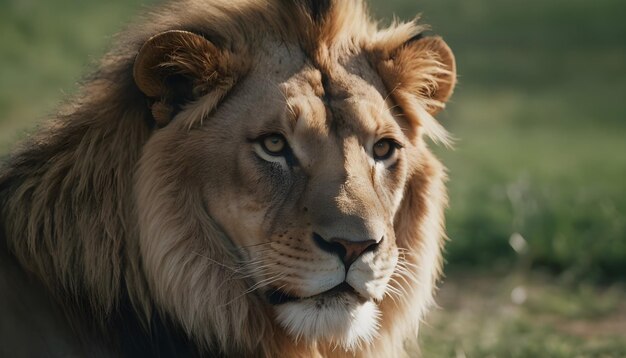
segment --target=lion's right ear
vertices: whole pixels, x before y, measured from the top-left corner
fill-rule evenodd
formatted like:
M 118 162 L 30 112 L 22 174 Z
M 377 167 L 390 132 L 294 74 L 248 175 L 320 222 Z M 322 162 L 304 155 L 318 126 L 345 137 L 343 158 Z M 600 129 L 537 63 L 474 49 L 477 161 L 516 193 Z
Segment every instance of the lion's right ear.
M 453 92 L 456 82 L 456 66 L 454 56 L 451 50 L 441 37 L 424 37 L 420 32 L 397 48 L 390 50 L 385 48 L 386 44 L 379 45 L 377 63 L 378 70 L 383 80 L 391 92 L 391 88 L 402 93 L 419 97 L 426 106 L 426 110 L 433 115 L 440 111 Z
M 221 50 L 203 36 L 186 31 L 170 30 L 153 36 L 143 44 L 135 60 L 133 74 L 136 85 L 151 101 L 152 114 L 158 126 L 162 127 L 168 124 L 176 113 L 187 103 L 210 93 L 215 97 L 215 106 L 232 87 L 236 80 L 237 67 L 234 62 L 234 57 L 229 51 Z

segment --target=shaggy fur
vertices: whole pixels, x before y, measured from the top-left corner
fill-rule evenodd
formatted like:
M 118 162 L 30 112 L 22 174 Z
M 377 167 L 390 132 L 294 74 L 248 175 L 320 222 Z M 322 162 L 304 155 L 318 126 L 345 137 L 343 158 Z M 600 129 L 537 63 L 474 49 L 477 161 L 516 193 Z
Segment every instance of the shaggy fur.
M 401 356 L 404 338 L 414 337 L 440 275 L 445 199 L 445 169 L 427 149 L 424 136 L 447 144 L 447 133 L 433 117 L 451 94 L 455 81 L 454 58 L 441 38 L 420 38 L 423 27 L 410 22 L 379 30 L 360 1 L 302 0 L 188 0 L 161 7 L 119 36 L 117 44 L 82 87 L 79 94 L 14 151 L 0 169 L 1 296 L 7 322 L 18 322 L 21 314 L 39 317 L 39 335 L 58 335 L 57 343 L 20 344 L 29 330 L 0 325 L 0 353 L 10 354 L 20 349 L 27 354 L 149 355 L 306 356 Z M 334 315 L 316 317 L 314 301 L 275 308 L 266 299 L 265 273 L 272 273 L 277 288 L 288 287 L 291 294 L 306 298 L 321 292 L 316 283 L 296 285 L 282 274 L 319 253 L 313 244 L 299 237 L 292 253 L 279 231 L 311 236 L 311 230 L 331 230 L 313 217 L 337 204 L 337 214 L 360 218 L 364 232 L 385 232 L 381 249 L 352 265 L 362 273 L 345 276 L 361 296 L 371 297 L 363 306 L 352 302 L 354 325 L 337 326 Z M 243 132 L 269 123 L 276 113 L 264 110 L 280 97 L 252 108 L 247 100 L 269 93 L 282 95 L 285 119 L 297 132 L 307 116 L 320 119 L 308 131 L 327 141 L 325 145 L 292 144 L 307 178 L 314 178 L 322 184 L 307 184 L 307 179 L 280 179 L 274 170 L 268 179 L 252 170 L 259 165 L 241 164 L 244 169 L 232 167 L 242 151 L 227 147 Z M 376 123 L 406 140 L 396 167 L 375 169 L 394 175 L 376 174 L 346 133 L 367 133 Z M 305 194 L 340 181 L 333 202 Z M 329 271 L 336 259 L 327 255 L 318 258 Z M 271 241 L 275 257 L 259 248 Z M 269 235 L 253 238 L 247 235 L 254 229 Z M 273 210 L 293 199 L 292 209 Z M 380 122 L 365 120 L 363 113 L 372 113 Z M 377 288 L 358 286 L 363 282 L 376 282 Z M 321 165 L 315 158 L 337 159 Z M 24 311 L 10 311 L 12 306 L 24 306 Z M 264 117 L 255 124 L 245 118 Z M 80 340 L 69 332 L 81 331 Z M 276 168 L 289 164 L 276 162 Z

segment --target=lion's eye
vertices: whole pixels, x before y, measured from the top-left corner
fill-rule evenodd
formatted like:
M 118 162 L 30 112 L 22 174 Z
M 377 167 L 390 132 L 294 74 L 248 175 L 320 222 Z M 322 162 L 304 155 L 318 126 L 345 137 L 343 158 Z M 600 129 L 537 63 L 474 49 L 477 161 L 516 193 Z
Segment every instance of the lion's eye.
M 253 144 L 253 149 L 257 156 L 268 162 L 281 164 L 288 168 L 291 168 L 298 165 L 297 159 L 294 155 L 288 142 L 283 135 L 276 133 L 271 133 L 269 134 L 262 135 L 254 139 L 249 139 Z
M 282 135 L 276 134 L 270 134 L 262 139 L 261 143 L 264 150 L 267 154 L 275 156 L 279 156 L 283 154 L 283 152 L 286 147 L 286 141 Z
M 398 146 L 398 145 L 394 140 L 390 139 L 382 139 L 375 143 L 373 147 L 374 159 L 381 161 L 385 160 L 391 157 L 394 153 Z

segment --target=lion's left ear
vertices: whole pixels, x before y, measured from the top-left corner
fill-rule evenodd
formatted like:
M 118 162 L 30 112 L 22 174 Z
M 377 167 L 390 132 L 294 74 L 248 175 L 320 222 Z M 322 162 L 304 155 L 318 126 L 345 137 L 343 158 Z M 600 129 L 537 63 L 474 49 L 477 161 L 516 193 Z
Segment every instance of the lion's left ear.
M 403 98 L 407 96 L 416 96 L 425 106 L 427 111 L 433 116 L 445 106 L 445 102 L 450 98 L 456 83 L 456 66 L 454 56 L 451 50 L 441 37 L 423 37 L 419 34 L 395 49 L 379 51 L 376 61 L 379 73 L 390 92 L 398 92 L 401 103 Z
M 215 105 L 231 89 L 236 80 L 236 75 L 240 72 L 234 56 L 228 51 L 220 49 L 201 35 L 186 31 L 170 30 L 156 35 L 147 40 L 140 49 L 134 63 L 133 74 L 136 85 L 144 94 L 152 100 L 151 108 L 153 116 L 158 126 L 162 127 L 168 124 L 175 114 L 187 103 L 212 92 L 215 97 Z

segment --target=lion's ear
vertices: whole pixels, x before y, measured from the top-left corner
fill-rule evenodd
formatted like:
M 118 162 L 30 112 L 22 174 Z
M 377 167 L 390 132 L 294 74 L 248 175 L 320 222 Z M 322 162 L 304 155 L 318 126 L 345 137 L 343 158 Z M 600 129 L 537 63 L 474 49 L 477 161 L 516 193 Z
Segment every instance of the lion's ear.
M 386 56 L 378 59 L 378 70 L 383 80 L 390 91 L 399 91 L 405 94 L 417 96 L 426 107 L 427 111 L 433 116 L 445 106 L 445 102 L 450 98 L 456 83 L 456 66 L 454 56 L 451 50 L 441 37 L 424 37 L 420 34 L 406 42 L 394 50 L 388 51 Z
M 148 97 L 153 100 L 151 105 L 154 118 L 158 126 L 165 126 L 180 109 L 185 104 L 211 92 L 220 98 L 232 87 L 235 81 L 235 73 L 231 53 L 220 49 L 201 35 L 185 31 L 171 30 L 153 36 L 143 44 L 135 60 L 133 71 L 134 80 L 139 89 Z

